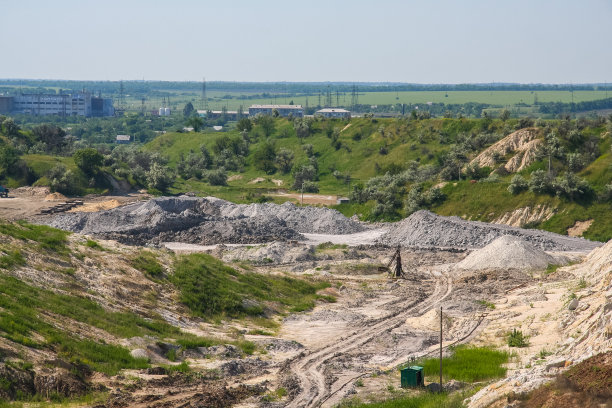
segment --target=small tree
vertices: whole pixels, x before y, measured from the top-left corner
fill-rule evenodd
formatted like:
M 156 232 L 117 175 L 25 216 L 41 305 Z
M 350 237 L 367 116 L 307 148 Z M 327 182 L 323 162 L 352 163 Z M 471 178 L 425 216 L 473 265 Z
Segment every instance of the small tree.
M 506 109 L 503 109 L 500 114 L 500 119 L 505 122 L 506 121 L 510 118 L 510 111 Z
M 553 187 L 557 195 L 565 197 L 573 201 L 583 198 L 592 194 L 593 190 L 587 181 L 570 172 L 566 172 L 563 177 L 559 177 L 553 182 Z
M 509 186 L 508 185 L 508 190 L 511 194 L 515 195 L 518 194 L 523 191 L 527 190 L 529 186 L 527 180 L 522 176 L 518 174 L 513 177 Z
M 285 148 L 281 148 L 277 154 L 275 161 L 277 165 L 281 172 L 286 174 L 291 170 L 293 163 L 294 155 L 293 151 Z
M 553 191 L 552 186 L 552 180 L 548 173 L 542 170 L 536 170 L 531 173 L 530 179 L 528 183 L 530 191 L 541 194 L 546 193 L 550 193 Z
M 256 168 L 264 171 L 268 174 L 273 174 L 276 170 L 275 164 L 276 154 L 275 146 L 273 142 L 267 139 L 253 154 L 253 160 Z
M 195 132 L 199 132 L 202 128 L 204 125 L 204 121 L 200 116 L 195 115 L 191 116 L 190 116 L 186 123 L 187 123 L 188 126 L 193 127 L 193 128 Z
M 271 136 L 274 132 L 275 128 L 275 122 L 273 118 L 269 115 L 259 115 L 257 118 L 257 122 L 258 126 L 260 126 L 263 131 L 265 136 L 267 137 Z
M 104 156 L 97 151 L 96 149 L 92 148 L 84 148 L 76 151 L 73 155 L 73 159 L 75 163 L 85 174 L 90 175 L 97 173 L 98 169 L 102 164 L 104 160 Z
M 157 163 L 153 163 L 150 168 L 150 170 L 145 173 L 145 176 L 148 188 L 164 191 L 172 184 L 174 177 L 171 173 L 168 168 L 162 165 Z
M 220 186 L 227 185 L 227 174 L 224 168 L 222 167 L 217 169 L 208 171 L 206 174 L 206 177 L 208 181 L 211 185 L 215 185 Z
M 185 118 L 189 118 L 192 114 L 194 111 L 194 107 L 192 103 L 190 102 L 188 102 L 183 109 L 183 114 Z
M 245 130 L 249 133 L 252 129 L 252 125 L 253 127 L 251 120 L 248 118 L 244 117 L 239 120 L 237 124 L 237 128 L 240 132 Z
M 292 188 L 296 190 L 301 190 L 302 184 L 306 181 L 312 181 L 316 179 L 317 175 L 317 170 L 311 165 L 302 165 L 294 168 L 294 182 Z

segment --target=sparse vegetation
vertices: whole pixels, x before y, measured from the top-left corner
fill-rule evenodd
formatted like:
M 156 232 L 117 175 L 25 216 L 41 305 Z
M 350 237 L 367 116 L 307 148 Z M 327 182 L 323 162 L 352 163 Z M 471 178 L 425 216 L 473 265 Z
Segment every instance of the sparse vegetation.
M 225 265 L 218 260 L 208 255 L 200 254 L 193 254 L 179 258 L 175 266 L 175 274 L 170 278 L 180 291 L 181 295 L 180 300 L 196 315 L 210 318 L 217 315 L 226 315 L 230 317 L 235 317 L 247 315 L 261 315 L 264 309 L 262 301 L 275 302 L 294 311 L 301 311 L 313 308 L 315 300 L 319 298 L 317 290 L 329 287 L 329 283 L 321 282 L 311 283 L 301 279 L 286 277 L 269 276 L 250 272 L 241 273 Z
M 522 331 L 515 329 L 507 335 L 507 343 L 509 347 L 516 347 L 520 348 L 529 346 L 528 338 L 524 335 L 523 335 Z
M 131 261 L 131 265 L 136 269 L 144 273 L 148 277 L 154 279 L 158 279 L 163 275 L 164 271 L 162 266 L 157 259 L 157 258 L 152 252 L 145 250 L 141 250 Z

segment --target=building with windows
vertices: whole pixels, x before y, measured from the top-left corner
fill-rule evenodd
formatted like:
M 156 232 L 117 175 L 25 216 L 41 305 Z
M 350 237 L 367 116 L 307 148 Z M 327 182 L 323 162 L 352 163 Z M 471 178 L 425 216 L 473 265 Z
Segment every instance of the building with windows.
M 4 96 L 0 97 L 0 113 L 9 113 L 28 114 L 40 116 L 46 115 L 100 117 L 114 115 L 114 107 L 111 99 L 91 96 L 92 94 L 85 92 L 70 94 L 23 94 L 12 96 Z
M 131 141 L 131 136 L 129 135 L 117 135 L 116 138 L 116 143 L 119 144 L 129 144 Z
M 197 110 L 197 112 L 200 117 L 204 117 L 208 119 L 219 119 L 223 118 L 230 121 L 236 121 L 242 118 L 247 116 L 247 114 L 240 111 L 232 111 L 226 110 L 228 111 L 218 110 Z
M 349 119 L 351 118 L 351 112 L 347 110 L 339 108 L 325 108 L 319 110 L 315 112 L 315 115 L 318 115 L 326 118 Z
M 300 105 L 253 105 L 249 107 L 249 116 L 252 117 L 258 114 L 268 115 L 272 115 L 276 110 L 280 117 L 287 117 L 291 115 L 294 117 L 304 117 L 304 108 Z

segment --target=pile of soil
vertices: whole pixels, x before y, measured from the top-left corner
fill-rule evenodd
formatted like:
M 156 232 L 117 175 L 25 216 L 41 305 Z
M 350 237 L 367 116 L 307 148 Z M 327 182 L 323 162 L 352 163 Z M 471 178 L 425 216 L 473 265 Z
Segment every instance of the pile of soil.
M 589 251 L 601 245 L 601 243 L 578 238 L 569 237 L 545 231 L 524 229 L 503 225 L 474 221 L 467 221 L 457 217 L 448 217 L 440 216 L 425 210 L 419 210 L 403 220 L 392 225 L 388 232 L 377 239 L 380 244 L 410 246 L 424 248 L 450 248 L 471 249 L 482 248 L 501 236 L 508 235 L 515 236 L 544 251 Z
M 496 239 L 486 246 L 471 253 L 463 260 L 457 264 L 457 268 L 471 270 L 498 269 L 540 270 L 544 269 L 550 264 L 557 264 L 562 261 L 525 241 L 515 236 L 506 235 Z
M 44 200 L 47 201 L 63 201 L 67 200 L 67 197 L 60 193 L 56 192 L 55 192 L 45 196 Z
M 288 203 L 282 205 L 270 204 L 260 204 L 238 205 L 213 197 L 204 198 L 182 196 L 157 198 L 144 202 L 140 202 L 100 212 L 58 214 L 48 222 L 50 226 L 79 233 L 93 235 L 108 239 L 114 239 L 124 243 L 140 245 L 175 241 L 206 245 L 224 243 L 239 243 L 244 244 L 261 243 L 279 240 L 294 240 L 303 239 L 302 233 L 326 231 L 333 234 L 339 234 L 357 232 L 366 229 L 358 222 L 347 218 L 337 211 L 325 208 L 301 207 Z
M 114 199 L 103 201 L 104 202 L 91 203 L 76 207 L 70 210 L 70 212 L 94 212 L 112 209 L 120 206 L 122 204 L 118 200 Z

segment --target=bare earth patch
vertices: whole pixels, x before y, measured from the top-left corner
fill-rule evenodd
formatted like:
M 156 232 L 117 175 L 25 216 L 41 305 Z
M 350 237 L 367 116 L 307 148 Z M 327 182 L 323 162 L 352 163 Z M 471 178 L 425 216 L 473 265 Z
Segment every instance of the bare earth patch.
M 577 221 L 573 226 L 568 229 L 568 236 L 573 237 L 581 237 L 589 228 L 592 224 L 594 220 L 590 219 L 591 220 L 581 221 Z

